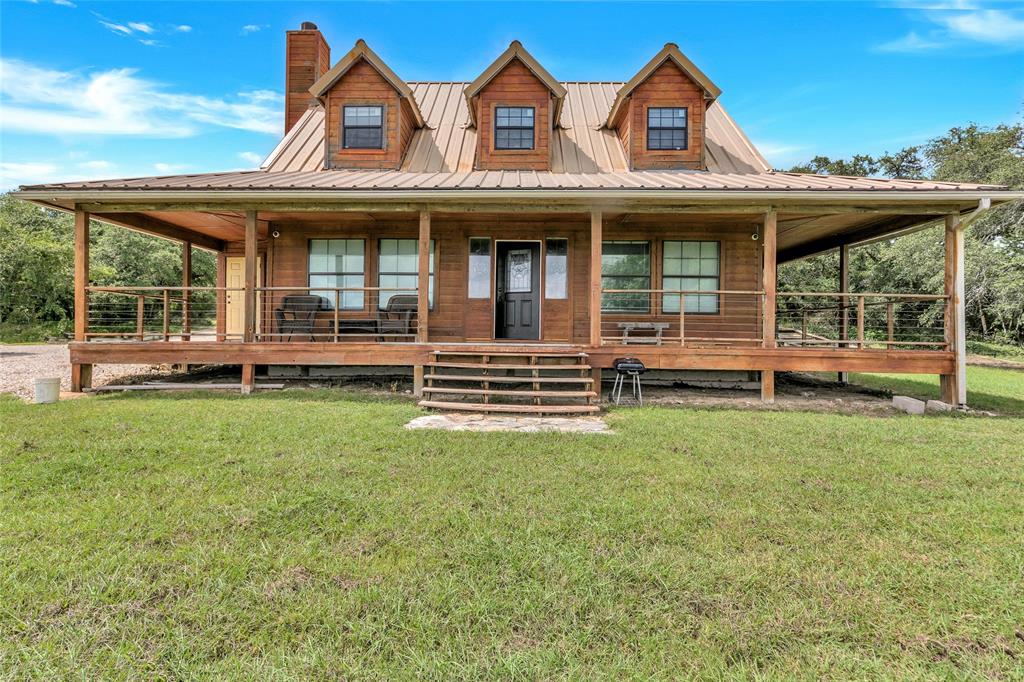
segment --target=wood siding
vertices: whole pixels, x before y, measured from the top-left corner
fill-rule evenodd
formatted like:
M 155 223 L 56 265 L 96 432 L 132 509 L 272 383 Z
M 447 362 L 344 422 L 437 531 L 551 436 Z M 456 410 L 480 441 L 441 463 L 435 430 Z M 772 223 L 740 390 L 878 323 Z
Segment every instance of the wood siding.
M 674 62 L 666 61 L 644 82 L 634 90 L 623 115 L 623 120 L 617 123 L 619 137 L 623 144 L 632 170 L 692 169 L 705 169 L 704 158 L 704 137 L 706 104 L 702 88 L 691 80 Z M 686 107 L 688 119 L 688 148 L 682 151 L 647 150 L 647 111 L 649 107 Z
M 494 240 L 541 241 L 541 261 L 545 262 L 544 239 L 553 238 L 569 239 L 568 292 L 566 299 L 545 299 L 543 274 L 541 288 L 541 328 L 543 341 L 589 343 L 589 216 L 554 216 L 543 218 L 483 214 L 462 216 L 433 215 L 430 235 L 435 241 L 435 304 L 429 315 L 430 341 L 488 341 L 494 338 Z M 651 288 L 661 288 L 663 240 L 703 240 L 720 242 L 720 288 L 753 291 L 760 289 L 760 243 L 750 238 L 757 225 L 744 219 L 692 219 L 684 223 L 669 217 L 650 216 L 645 218 L 633 216 L 626 222 L 606 220 L 603 240 L 638 240 L 651 242 Z M 266 254 L 267 286 L 307 288 L 309 239 L 317 238 L 357 238 L 365 241 L 365 286 L 377 286 L 378 247 L 380 238 L 418 238 L 416 218 L 372 219 L 350 217 L 274 222 L 272 226 L 281 236 L 269 241 Z M 468 299 L 468 259 L 470 237 L 491 238 L 490 298 Z M 726 323 L 731 331 L 740 313 L 749 314 L 748 337 L 756 338 L 757 313 L 754 308 L 739 310 L 738 304 L 725 299 L 719 315 L 687 315 L 687 335 L 720 332 Z M 678 333 L 678 315 L 633 314 L 603 315 L 605 327 L 624 320 L 665 321 L 671 325 L 669 333 Z M 365 317 L 375 313 L 368 298 L 364 310 L 340 312 L 341 317 Z M 264 324 L 270 323 L 271 310 L 263 310 Z M 323 324 L 329 324 L 327 312 Z
M 519 59 L 514 59 L 482 89 L 476 103 L 477 139 L 476 168 L 486 170 L 518 169 L 525 170 L 550 170 L 551 142 L 553 124 L 551 118 L 553 109 L 551 92 Z M 531 106 L 535 109 L 534 150 L 494 150 L 494 110 L 498 105 Z
M 309 89 L 330 67 L 330 48 L 319 30 L 287 31 L 286 42 L 286 77 L 285 132 L 289 131 L 292 127 L 306 111 L 314 99 Z
M 398 169 L 412 135 L 414 124 L 410 107 L 393 87 L 366 60 L 361 60 L 350 68 L 325 96 L 326 155 L 328 168 L 337 169 Z M 384 148 L 379 150 L 355 149 L 344 149 L 342 129 L 343 109 L 347 105 L 381 105 L 385 108 Z

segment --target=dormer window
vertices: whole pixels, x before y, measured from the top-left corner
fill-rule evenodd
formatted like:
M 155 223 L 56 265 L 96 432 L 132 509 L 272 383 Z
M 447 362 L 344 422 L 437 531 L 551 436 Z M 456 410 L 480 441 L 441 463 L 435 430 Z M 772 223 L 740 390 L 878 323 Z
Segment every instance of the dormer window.
M 677 151 L 688 150 L 688 136 L 687 107 L 649 107 L 647 111 L 647 150 L 664 150 Z
M 535 124 L 534 107 L 520 106 L 496 106 L 495 111 L 495 150 L 534 150 L 534 136 Z
M 361 105 L 357 106 L 344 106 L 343 117 L 343 149 L 364 149 L 379 150 L 384 148 L 384 132 L 383 128 L 384 114 L 384 107 L 380 105 Z

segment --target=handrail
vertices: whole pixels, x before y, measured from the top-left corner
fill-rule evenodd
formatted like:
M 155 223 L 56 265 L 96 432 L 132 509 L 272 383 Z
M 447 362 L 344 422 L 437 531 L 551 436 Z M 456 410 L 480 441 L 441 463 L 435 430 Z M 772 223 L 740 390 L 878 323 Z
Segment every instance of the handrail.
M 601 293 L 658 293 L 696 295 L 763 295 L 764 291 L 724 290 L 687 290 L 665 289 L 602 289 Z
M 875 297 L 897 297 L 912 300 L 944 300 L 950 298 L 946 295 L 942 294 L 914 294 L 892 293 L 866 292 L 798 292 L 780 291 L 776 293 L 776 297 L 832 297 L 836 298 Z

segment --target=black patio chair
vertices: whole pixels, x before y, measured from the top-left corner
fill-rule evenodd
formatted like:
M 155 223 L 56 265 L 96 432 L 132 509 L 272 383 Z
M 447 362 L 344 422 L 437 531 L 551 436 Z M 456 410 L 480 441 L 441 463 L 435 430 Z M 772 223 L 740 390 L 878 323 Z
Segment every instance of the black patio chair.
M 382 341 L 385 341 L 396 336 L 409 336 L 415 334 L 414 321 L 417 317 L 418 305 L 418 296 L 400 294 L 391 296 L 378 322 L 378 332 Z
M 303 294 L 299 295 L 287 295 L 282 298 L 281 306 L 274 311 L 277 327 L 277 333 L 282 339 L 287 333 L 287 340 L 291 341 L 292 335 L 308 336 L 311 340 L 315 340 L 314 333 L 316 313 L 321 308 L 322 300 L 320 296 Z

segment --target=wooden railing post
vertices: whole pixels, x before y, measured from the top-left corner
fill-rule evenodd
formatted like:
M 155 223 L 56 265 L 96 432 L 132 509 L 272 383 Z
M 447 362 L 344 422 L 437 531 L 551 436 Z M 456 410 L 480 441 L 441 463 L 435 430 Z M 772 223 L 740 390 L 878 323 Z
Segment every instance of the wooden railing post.
M 140 294 L 136 296 L 136 332 L 138 341 L 144 341 L 145 337 L 144 326 L 145 302 L 145 294 Z
M 808 319 L 808 315 L 806 311 L 802 311 L 801 328 L 801 336 L 802 340 L 807 341 Z
M 430 248 L 431 216 L 429 211 L 421 211 L 419 217 L 418 264 L 417 313 L 417 327 L 416 340 L 420 343 L 426 343 L 429 335 L 429 265 Z
M 892 349 L 894 344 L 895 332 L 895 321 L 894 317 L 895 311 L 895 304 L 893 301 L 889 301 L 886 306 L 887 324 L 887 333 L 888 339 L 887 350 Z
M 589 279 L 590 345 L 596 347 L 601 345 L 601 269 L 603 234 L 603 217 L 601 211 L 591 211 L 591 218 L 590 242 L 591 246 Z
M 685 294 L 681 293 L 679 295 L 680 317 L 679 323 L 680 325 L 680 345 L 685 347 Z
M 857 343 L 858 349 L 864 349 L 865 331 L 865 298 L 862 294 L 857 297 Z
M 957 407 L 966 407 L 966 363 L 964 231 L 959 214 L 951 214 L 945 217 L 945 253 L 944 292 L 946 296 L 944 335 L 945 347 L 954 354 L 954 370 L 952 374 L 941 375 L 940 380 L 941 392 L 943 401 Z
M 251 342 L 255 341 L 256 325 L 256 294 L 257 272 L 257 211 L 245 211 L 244 276 L 243 342 Z
M 850 247 L 847 245 L 841 245 L 839 251 L 839 287 L 840 293 L 844 294 L 849 291 L 849 251 Z M 839 334 L 841 342 L 838 347 L 842 348 L 848 346 L 845 342 L 849 339 L 848 318 L 848 309 L 847 311 L 848 299 L 846 296 L 840 296 L 840 325 Z M 838 372 L 838 379 L 840 383 L 848 383 L 849 379 L 849 372 Z
M 338 342 L 339 338 L 340 296 L 340 291 L 337 287 L 334 291 L 333 329 L 333 338 L 334 342 Z
M 188 241 L 184 241 L 182 247 L 182 317 L 181 340 L 186 341 L 190 340 L 191 321 L 190 320 L 190 302 L 192 282 L 192 244 Z
M 777 214 L 773 208 L 764 215 L 762 287 L 763 291 L 762 344 L 764 348 L 776 348 L 777 264 Z M 774 403 L 774 369 L 761 370 L 761 396 L 763 402 Z
M 170 341 L 170 291 L 165 288 L 162 293 L 163 317 L 162 329 L 164 341 Z
M 74 341 L 83 342 L 87 340 L 89 311 L 88 306 L 89 256 L 89 213 L 75 206 L 74 235 Z M 71 372 L 71 391 L 80 392 L 85 388 L 91 387 L 91 375 L 92 365 L 86 364 L 72 363 Z

